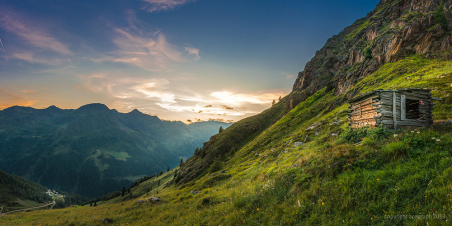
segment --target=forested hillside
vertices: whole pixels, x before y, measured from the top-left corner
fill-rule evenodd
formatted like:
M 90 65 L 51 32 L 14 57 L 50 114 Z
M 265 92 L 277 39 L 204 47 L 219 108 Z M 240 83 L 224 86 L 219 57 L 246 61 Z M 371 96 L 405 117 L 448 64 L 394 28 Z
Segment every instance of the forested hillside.
M 181 122 L 162 121 L 157 117 L 144 114 L 136 110 L 126 114 L 120 113 L 102 104 L 89 104 L 74 110 L 63 110 L 54 106 L 44 109 L 14 106 L 0 111 L 0 168 L 8 173 L 23 176 L 28 179 L 46 186 L 84 195 L 90 197 L 96 197 L 128 185 L 137 178 L 159 172 L 169 167 L 173 168 L 179 164 L 181 158 L 186 159 L 192 155 L 197 147 L 201 147 L 214 134 L 218 133 L 220 127 L 227 128 L 230 124 L 213 121 L 204 122 L 187 125 Z
M 46 193 L 49 189 L 43 186 L 25 179 L 24 177 L 10 175 L 0 170 L 0 205 L 3 209 L 2 213 L 6 213 L 10 211 L 18 210 L 41 205 L 53 202 L 55 200 L 56 203 L 54 208 L 58 208 L 69 207 L 70 205 L 81 204 L 87 201 L 88 198 L 78 195 L 59 191 L 60 195 L 65 195 L 65 198 L 55 198 Z

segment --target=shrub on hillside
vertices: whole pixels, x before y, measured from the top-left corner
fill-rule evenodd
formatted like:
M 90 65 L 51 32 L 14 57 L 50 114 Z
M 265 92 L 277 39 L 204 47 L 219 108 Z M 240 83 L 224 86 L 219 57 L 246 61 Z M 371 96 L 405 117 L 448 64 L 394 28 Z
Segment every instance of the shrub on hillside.
M 434 15 L 434 20 L 436 24 L 440 24 L 444 30 L 448 31 L 448 21 L 444 11 L 444 3 L 441 3 L 441 4 L 435 12 Z
M 372 51 L 369 47 L 366 51 L 365 58 L 365 60 L 372 59 Z
M 223 168 L 223 164 L 218 158 L 214 160 L 214 161 L 210 167 L 210 168 L 209 172 L 212 173 L 216 172 L 222 169 Z
M 359 128 L 355 128 L 347 127 L 344 131 L 340 136 L 338 142 L 341 143 L 357 143 L 361 141 L 363 141 L 363 143 L 369 144 L 373 144 L 376 142 L 380 141 L 389 137 L 389 136 L 394 133 L 392 132 L 388 129 L 382 126 L 381 126 L 374 128 L 370 128 L 366 126 L 365 127 Z
M 361 141 L 367 134 L 368 127 L 358 128 L 354 129 L 350 127 L 347 127 L 340 136 L 338 142 L 341 143 L 357 143 Z

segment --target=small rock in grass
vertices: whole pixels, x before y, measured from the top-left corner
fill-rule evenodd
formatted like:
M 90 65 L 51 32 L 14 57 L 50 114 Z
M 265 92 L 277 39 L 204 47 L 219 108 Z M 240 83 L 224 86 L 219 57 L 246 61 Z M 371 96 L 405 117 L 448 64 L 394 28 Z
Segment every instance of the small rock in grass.
M 107 223 L 112 223 L 112 220 L 107 218 L 105 219 L 101 219 L 97 220 L 100 222 Z
M 149 201 L 153 203 L 156 202 L 154 203 L 159 203 L 161 201 L 160 197 L 155 196 L 157 197 L 152 197 L 148 198 Z

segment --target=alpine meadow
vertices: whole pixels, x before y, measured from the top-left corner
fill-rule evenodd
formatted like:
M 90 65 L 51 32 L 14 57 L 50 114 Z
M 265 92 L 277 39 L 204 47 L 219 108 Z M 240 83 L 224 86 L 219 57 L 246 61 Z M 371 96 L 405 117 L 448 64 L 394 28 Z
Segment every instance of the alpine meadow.
M 0 225 L 328 225 L 452 225 L 452 2 L 447 0 L 308 1 L 170 0 L 103 1 L 44 1 L 48 6 L 39 6 L 28 0 L 22 5 L 12 1 L 0 7 L 0 35 L 4 45 L 5 60 L 0 65 Z M 335 31 L 336 26 L 352 23 L 349 27 Z

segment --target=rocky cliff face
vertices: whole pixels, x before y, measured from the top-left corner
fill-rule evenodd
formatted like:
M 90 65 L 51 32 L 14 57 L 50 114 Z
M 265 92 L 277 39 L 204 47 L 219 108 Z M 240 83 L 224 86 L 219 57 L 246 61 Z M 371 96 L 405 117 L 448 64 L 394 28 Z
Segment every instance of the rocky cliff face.
M 346 28 L 340 33 L 329 39 L 323 48 L 316 52 L 315 57 L 307 63 L 304 70 L 299 73 L 288 102 L 293 104 L 285 106 L 291 109 L 312 94 L 325 87 L 335 90 L 336 95 L 343 94 L 361 79 L 369 75 L 388 62 L 394 62 L 412 54 L 423 54 L 427 57 L 434 57 L 436 53 L 452 50 L 452 22 L 452 2 L 437 0 L 381 0 L 377 7 L 365 17 L 356 21 L 353 25 Z M 446 18 L 445 22 L 440 23 L 436 12 L 441 5 L 445 13 L 440 13 Z

